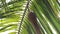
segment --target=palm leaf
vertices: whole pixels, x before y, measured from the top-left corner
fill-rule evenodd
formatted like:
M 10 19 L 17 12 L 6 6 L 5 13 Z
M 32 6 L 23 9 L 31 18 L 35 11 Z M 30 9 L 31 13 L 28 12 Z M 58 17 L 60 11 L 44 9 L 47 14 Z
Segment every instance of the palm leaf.
M 60 8 L 59 7 L 60 7 L 59 5 L 59 2 L 57 0 L 32 0 L 29 2 L 30 4 L 28 6 L 26 5 L 28 1 L 27 0 L 10 0 L 9 2 L 6 2 L 7 0 L 0 0 L 1 3 L 0 3 L 0 7 L 1 9 L 0 9 L 0 34 L 1 32 L 10 31 L 10 30 L 16 30 L 14 32 L 9 32 L 9 34 L 15 34 L 18 33 L 17 31 L 19 31 L 20 34 L 36 34 L 34 26 L 31 24 L 31 22 L 29 21 L 29 19 L 28 19 L 28 13 L 29 13 L 29 10 L 32 11 L 35 13 L 37 19 L 39 27 L 42 34 L 59 34 L 60 33 L 60 17 L 59 16 L 60 14 L 59 13 L 60 13 L 59 11 L 60 11 Z M 20 25 L 20 28 L 17 27 Z M 26 6 L 28 7 L 26 8 Z M 29 9 L 27 10 L 27 9 Z

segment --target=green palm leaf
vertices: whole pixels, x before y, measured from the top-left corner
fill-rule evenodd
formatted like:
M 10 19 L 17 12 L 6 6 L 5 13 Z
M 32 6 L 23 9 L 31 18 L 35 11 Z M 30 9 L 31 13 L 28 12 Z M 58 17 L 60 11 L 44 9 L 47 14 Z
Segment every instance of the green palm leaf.
M 60 10 L 59 6 L 60 8 L 58 0 L 32 0 L 29 2 L 28 2 L 29 0 L 28 1 L 26 0 L 11 0 L 8 2 L 7 3 L 8 0 L 0 0 L 0 34 L 3 32 L 9 31 L 12 30 L 16 30 L 12 32 L 7 33 L 10 34 L 14 34 L 18 33 L 22 34 L 36 34 L 35 28 L 34 27 L 28 18 L 28 13 L 31 11 L 35 13 L 36 17 L 36 18 L 38 22 L 39 27 L 42 34 L 60 34 L 60 19 L 59 14 L 60 16 L 59 12 L 60 14 Z M 30 3 L 28 5 L 27 7 L 27 3 Z M 20 26 L 19 27 L 19 25 L 20 25 Z M 20 32 L 18 32 L 18 31 L 19 31 Z

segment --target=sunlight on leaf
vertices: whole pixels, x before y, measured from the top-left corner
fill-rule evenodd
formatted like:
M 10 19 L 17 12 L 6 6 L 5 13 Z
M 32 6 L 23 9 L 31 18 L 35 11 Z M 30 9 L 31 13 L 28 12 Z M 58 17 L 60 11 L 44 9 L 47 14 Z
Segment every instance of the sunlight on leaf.
M 8 34 L 16 34 L 16 32 L 11 32 Z

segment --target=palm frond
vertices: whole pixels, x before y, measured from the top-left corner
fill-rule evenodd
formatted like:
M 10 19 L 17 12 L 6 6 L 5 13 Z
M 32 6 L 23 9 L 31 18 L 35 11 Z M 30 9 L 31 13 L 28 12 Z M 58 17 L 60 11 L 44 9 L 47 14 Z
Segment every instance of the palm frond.
M 31 23 L 28 18 L 29 9 L 30 11 L 33 11 L 35 14 L 38 22 L 39 27 L 42 34 L 60 34 L 60 14 L 59 13 L 60 13 L 60 4 L 59 4 L 58 0 L 32 0 L 29 2 L 29 6 L 26 6 L 27 5 L 27 0 L 10 0 L 9 2 L 8 0 L 0 0 L 0 32 L 5 32 L 5 31 L 16 30 L 14 32 L 9 32 L 9 34 L 17 34 L 18 32 L 17 31 L 19 30 L 19 32 L 20 34 L 36 34 L 34 26 Z M 18 25 L 20 28 L 18 29 Z M 26 8 L 26 7 L 28 7 Z M 8 2 L 7 2 L 8 1 Z M 20 23 L 21 23 L 21 24 Z M 20 26 L 19 25 L 20 25 Z

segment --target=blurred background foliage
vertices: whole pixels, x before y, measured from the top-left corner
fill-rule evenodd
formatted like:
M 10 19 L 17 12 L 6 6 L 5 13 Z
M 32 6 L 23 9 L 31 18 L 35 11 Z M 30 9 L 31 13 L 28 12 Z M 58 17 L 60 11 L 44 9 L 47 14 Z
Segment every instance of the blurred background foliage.
M 42 34 L 60 34 L 60 5 L 58 0 L 31 0 L 29 5 L 29 9 L 34 12 L 37 18 L 38 23 L 39 27 L 40 28 L 42 28 L 40 30 Z M 27 3 L 29 1 L 25 0 L 0 0 L 0 34 L 4 32 L 8 31 L 8 34 L 17 34 L 18 30 L 18 27 L 20 23 L 23 16 L 24 11 Z M 20 34 L 36 34 L 34 29 L 32 25 L 28 19 L 28 12 L 30 11 L 26 10 L 25 15 L 23 19 L 23 21 L 20 28 L 22 28 L 20 30 Z

